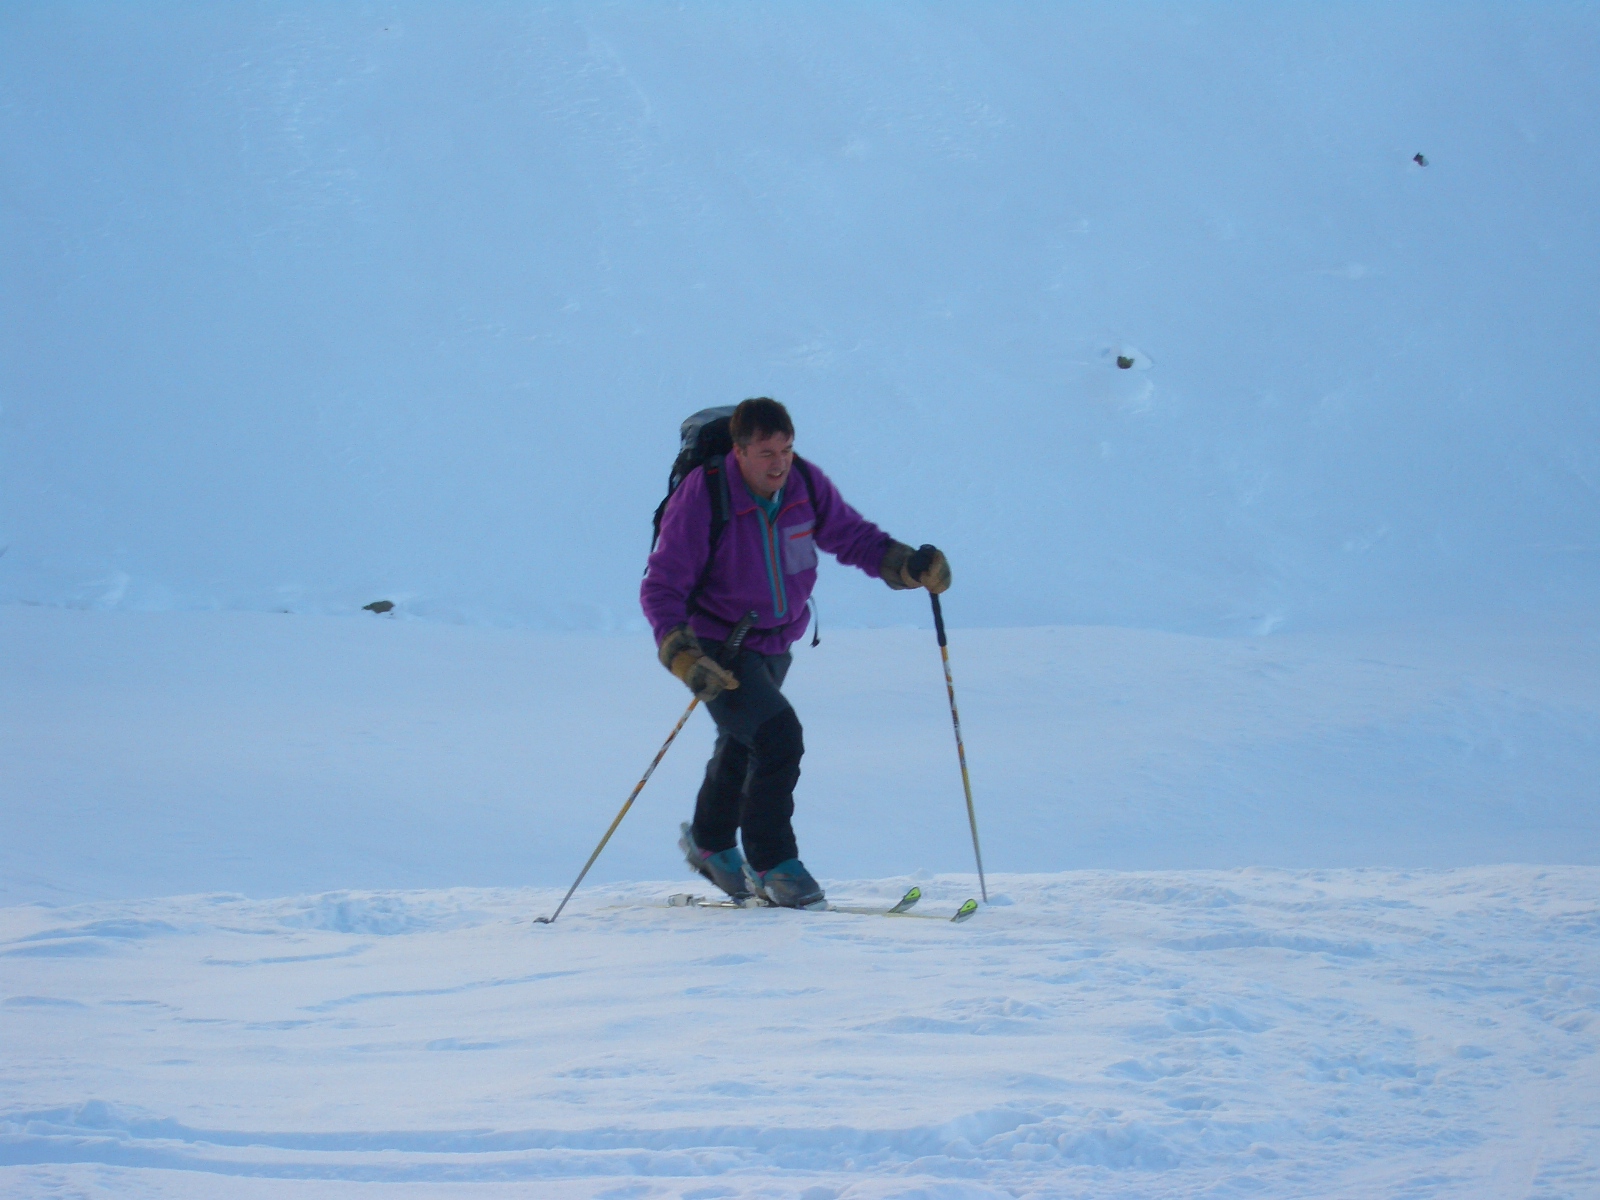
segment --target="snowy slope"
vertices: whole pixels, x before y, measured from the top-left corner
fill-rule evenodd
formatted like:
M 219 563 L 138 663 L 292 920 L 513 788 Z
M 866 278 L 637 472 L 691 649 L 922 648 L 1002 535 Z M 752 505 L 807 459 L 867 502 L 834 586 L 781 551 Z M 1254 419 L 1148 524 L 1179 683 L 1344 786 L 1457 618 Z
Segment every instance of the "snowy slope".
M 572 877 L 688 701 L 682 687 L 658 666 L 647 638 L 527 634 L 395 620 L 244 614 L 125 614 L 0 605 L 0 802 L 9 835 L 0 842 L 0 898 L 15 904 L 231 890 L 259 897 L 332 889 L 560 885 Z M 988 861 L 997 869 L 1444 866 L 1513 861 L 1599 864 L 1600 640 L 1587 620 L 1522 632 L 1492 626 L 1231 640 L 1089 627 L 952 633 L 952 656 Z M 796 819 L 803 855 L 820 874 L 852 877 L 967 868 L 972 860 L 937 648 L 926 630 L 829 631 L 818 650 L 799 646 L 789 685 L 808 738 Z M 656 878 L 677 871 L 676 824 L 689 815 L 712 734 L 709 719 L 697 713 L 600 863 L 597 880 Z
M 596 890 L 552 928 L 528 923 L 555 902 L 557 891 L 345 892 L 264 902 L 223 895 L 54 909 L 0 909 L 0 1048 L 0 1195 L 195 1197 L 769 1197 L 775 1200 L 1181 1197 L 1592 1197 L 1600 1187 L 1600 921 L 1597 868 L 1496 868 L 1443 871 L 1102 873 L 999 877 L 1009 900 L 963 925 L 830 914 L 650 908 L 672 884 Z M 924 878 L 928 907 L 950 910 L 971 880 Z M 904 881 L 829 883 L 835 894 L 893 896 Z
M 554 927 L 539 926 L 685 701 L 644 638 L 515 633 L 373 617 L 109 613 L 0 606 L 0 884 L 0 1196 L 325 1197 L 388 1195 L 684 1198 L 1395 1196 L 1588 1198 L 1597 1186 L 1600 829 L 1593 803 L 1600 644 L 1583 621 L 1523 634 L 1486 627 L 1218 640 L 1099 627 L 957 632 L 953 648 L 995 903 L 969 922 L 657 907 L 689 883 L 672 847 L 708 744 L 703 717 L 673 750 L 574 904 Z M 915 877 L 938 915 L 975 890 L 937 657 L 926 630 L 833 632 L 791 675 L 810 746 L 799 796 L 801 848 L 836 900 L 891 901 Z

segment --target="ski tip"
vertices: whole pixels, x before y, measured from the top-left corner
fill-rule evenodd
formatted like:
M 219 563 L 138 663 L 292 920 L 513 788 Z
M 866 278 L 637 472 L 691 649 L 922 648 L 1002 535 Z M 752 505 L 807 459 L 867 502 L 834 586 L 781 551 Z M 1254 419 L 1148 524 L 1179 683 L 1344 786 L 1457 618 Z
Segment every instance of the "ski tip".
M 889 911 L 891 913 L 900 913 L 908 910 L 922 899 L 920 887 L 913 885 Z
M 952 923 L 962 922 L 970 918 L 978 911 L 979 905 L 977 900 L 968 898 L 961 906 L 954 915 L 950 918 Z

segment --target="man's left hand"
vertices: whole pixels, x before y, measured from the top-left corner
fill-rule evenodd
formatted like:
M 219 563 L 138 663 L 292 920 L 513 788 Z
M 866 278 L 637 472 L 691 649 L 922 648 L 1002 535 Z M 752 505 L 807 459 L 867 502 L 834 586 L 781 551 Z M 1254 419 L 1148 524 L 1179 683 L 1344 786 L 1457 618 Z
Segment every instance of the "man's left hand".
M 951 571 L 947 560 L 942 551 L 930 544 L 923 544 L 911 557 L 907 565 L 907 574 L 920 586 L 935 594 L 943 593 L 951 584 Z
M 951 583 L 951 571 L 943 553 L 930 544 L 914 551 L 904 543 L 892 542 L 880 566 L 880 575 L 892 589 L 901 590 L 923 587 L 936 594 L 946 591 Z

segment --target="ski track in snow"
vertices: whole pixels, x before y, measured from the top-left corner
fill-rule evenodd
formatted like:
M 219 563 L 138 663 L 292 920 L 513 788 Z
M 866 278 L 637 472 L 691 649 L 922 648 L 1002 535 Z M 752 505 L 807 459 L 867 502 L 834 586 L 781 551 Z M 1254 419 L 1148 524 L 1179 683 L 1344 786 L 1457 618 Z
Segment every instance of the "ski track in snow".
M 0 909 L 0 1194 L 7 1196 L 370 1196 L 405 1186 L 404 1195 L 719 1198 L 1317 1196 L 1585 1197 L 1599 1194 L 1600 868 L 1499 866 L 1430 871 L 1083 872 L 994 878 L 998 901 L 965 926 L 864 916 L 660 908 L 680 881 L 588 889 L 553 928 L 533 924 L 560 892 L 516 889 L 334 894 L 263 901 L 223 895 Z M 958 875 L 920 878 L 927 911 L 953 910 L 974 882 Z M 910 879 L 830 883 L 836 898 L 893 900 Z

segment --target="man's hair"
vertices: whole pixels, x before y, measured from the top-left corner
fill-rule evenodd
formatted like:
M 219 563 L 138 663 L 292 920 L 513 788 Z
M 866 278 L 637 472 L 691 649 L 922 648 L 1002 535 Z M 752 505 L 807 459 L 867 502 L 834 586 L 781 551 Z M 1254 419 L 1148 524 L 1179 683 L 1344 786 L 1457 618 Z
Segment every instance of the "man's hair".
M 793 439 L 794 428 L 787 410 L 781 403 L 765 396 L 743 400 L 736 408 L 730 420 L 729 431 L 735 445 L 746 446 L 755 440 L 780 433 Z

